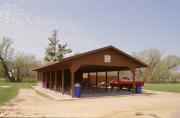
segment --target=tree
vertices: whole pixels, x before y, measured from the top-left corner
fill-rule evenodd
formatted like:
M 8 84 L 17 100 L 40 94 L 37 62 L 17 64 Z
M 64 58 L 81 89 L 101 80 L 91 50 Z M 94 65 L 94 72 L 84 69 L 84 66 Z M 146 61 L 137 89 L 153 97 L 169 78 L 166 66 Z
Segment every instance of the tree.
M 134 53 L 133 56 L 148 64 L 148 67 L 142 70 L 144 72 L 140 72 L 138 73 L 142 74 L 142 77 L 144 81 L 150 81 L 156 78 L 155 76 L 155 72 L 156 72 L 160 62 L 162 55 L 162 54 L 159 50 L 154 48 L 155 49 L 151 49 L 145 50 L 143 51 L 138 53 Z M 141 71 L 140 69 L 139 71 Z
M 11 68 L 11 71 L 8 67 L 8 62 L 11 62 L 9 61 L 13 58 L 12 57 L 14 50 L 11 46 L 12 44 L 12 40 L 8 38 L 5 38 L 5 36 L 2 40 L 1 42 L 0 40 L 0 60 L 4 70 L 4 75 L 8 78 L 10 82 L 15 82 L 15 79 Z
M 7 38 L 2 38 L 4 39 L 0 40 L 0 77 L 4 77 L 8 79 L 11 82 L 19 82 L 23 80 L 25 78 L 32 78 L 36 75 L 35 74 L 32 70 L 40 65 L 40 61 L 36 59 L 34 55 L 22 53 L 14 53 L 14 49 L 11 47 L 12 43 L 13 43 L 11 39 Z
M 169 81 L 174 80 L 176 74 L 171 71 L 173 68 L 177 67 L 180 63 L 180 57 L 171 55 L 163 57 L 162 54 L 162 52 L 157 49 L 148 49 L 141 52 L 135 53 L 134 52 L 133 56 L 148 64 L 148 67 L 143 69 L 138 69 L 137 72 L 137 76 L 138 78 L 142 77 L 144 81 L 148 82 L 165 81 Z
M 15 71 L 16 69 L 15 73 L 16 77 L 16 81 L 18 81 L 18 82 L 23 80 L 25 78 L 29 78 L 33 77 L 34 73 L 33 74 L 32 70 L 40 65 L 40 61 L 36 60 L 35 56 L 31 55 L 32 54 L 17 53 L 14 60 L 13 61 L 13 67 Z
M 72 50 L 70 49 L 65 48 L 67 47 L 67 43 L 63 45 L 61 44 L 58 45 L 57 58 L 57 59 L 61 59 L 64 58 L 65 55 L 72 52 Z
M 179 75 L 174 69 L 178 66 L 180 65 L 180 57 L 172 55 L 169 55 L 167 56 L 161 60 L 160 66 L 157 76 L 157 78 L 162 79 L 162 78 L 166 80 L 164 81 L 176 81 L 177 74 L 178 75 Z
M 57 30 L 53 30 L 52 36 L 48 38 L 49 42 L 48 46 L 45 51 L 45 57 L 44 59 L 49 62 L 57 61 L 58 60 L 64 58 L 65 55 L 72 52 L 72 50 L 68 48 L 67 47 L 67 43 L 65 44 L 60 44 L 57 36 L 58 32 L 57 34 Z

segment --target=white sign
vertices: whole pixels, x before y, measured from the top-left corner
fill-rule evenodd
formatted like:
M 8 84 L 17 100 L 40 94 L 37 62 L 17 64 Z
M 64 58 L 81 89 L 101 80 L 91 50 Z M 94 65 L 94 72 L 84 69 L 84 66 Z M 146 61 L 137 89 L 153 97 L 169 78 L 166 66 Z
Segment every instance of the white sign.
M 109 55 L 104 55 L 104 62 L 106 63 L 110 63 L 111 61 L 111 56 Z

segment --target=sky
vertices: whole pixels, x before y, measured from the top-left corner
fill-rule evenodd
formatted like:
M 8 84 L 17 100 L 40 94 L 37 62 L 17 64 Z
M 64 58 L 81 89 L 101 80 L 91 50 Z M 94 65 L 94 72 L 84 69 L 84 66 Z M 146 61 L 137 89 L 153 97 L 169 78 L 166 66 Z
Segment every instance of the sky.
M 0 38 L 5 37 L 11 38 L 13 41 L 13 47 L 17 51 L 34 54 L 39 59 L 43 59 L 45 50 L 48 44 L 48 37 L 50 37 L 53 29 L 58 29 L 58 37 L 61 43 L 67 43 L 69 48 L 73 49 L 73 53 L 78 53 L 87 51 L 110 45 L 112 45 L 130 54 L 136 52 L 151 48 L 157 48 L 169 56 L 171 54 L 180 56 L 180 0 L 0 0 Z

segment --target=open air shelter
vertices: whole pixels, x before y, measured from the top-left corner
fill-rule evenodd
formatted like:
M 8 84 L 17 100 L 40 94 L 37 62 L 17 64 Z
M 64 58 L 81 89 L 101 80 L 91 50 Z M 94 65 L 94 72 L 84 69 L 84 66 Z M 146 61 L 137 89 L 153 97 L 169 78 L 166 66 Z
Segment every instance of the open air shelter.
M 97 73 L 100 72 L 105 72 L 106 74 L 105 79 L 106 83 L 105 88 L 106 91 L 108 86 L 107 81 L 108 81 L 107 72 L 112 71 L 117 71 L 117 73 L 120 71 L 125 70 L 129 70 L 132 72 L 133 78 L 133 82 L 135 82 L 135 78 L 136 72 L 135 74 L 136 68 L 148 67 L 147 66 L 147 65 L 139 60 L 116 48 L 112 46 L 109 46 L 83 53 L 61 59 L 59 61 L 51 63 L 33 70 L 38 72 L 38 81 L 42 83 L 42 86 L 46 86 L 48 88 L 56 91 L 60 91 L 63 94 L 67 91 L 69 90 L 69 93 L 73 98 L 74 94 L 74 84 L 78 82 L 78 83 L 82 83 L 83 79 L 83 73 L 88 73 L 92 72 L 96 73 L 96 85 L 95 85 L 97 88 Z M 119 74 L 118 73 L 116 77 L 119 78 Z M 88 79 L 87 83 L 87 85 L 89 81 Z

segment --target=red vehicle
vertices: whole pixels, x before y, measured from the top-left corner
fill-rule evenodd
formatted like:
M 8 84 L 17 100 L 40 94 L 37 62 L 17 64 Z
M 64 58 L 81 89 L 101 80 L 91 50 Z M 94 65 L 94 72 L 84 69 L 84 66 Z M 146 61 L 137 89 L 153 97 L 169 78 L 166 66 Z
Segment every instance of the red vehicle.
M 120 77 L 118 81 L 118 79 L 113 79 L 115 80 L 110 81 L 110 85 L 112 88 L 113 89 L 115 87 L 119 87 L 121 89 L 125 88 L 129 90 L 133 89 L 133 81 L 129 79 L 131 78 L 128 77 L 121 77 L 121 79 Z M 144 86 L 144 82 L 142 81 L 140 82 L 135 82 L 135 86 L 138 85 L 140 86 Z

